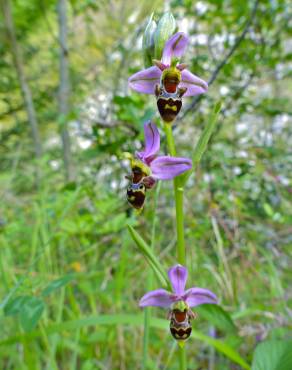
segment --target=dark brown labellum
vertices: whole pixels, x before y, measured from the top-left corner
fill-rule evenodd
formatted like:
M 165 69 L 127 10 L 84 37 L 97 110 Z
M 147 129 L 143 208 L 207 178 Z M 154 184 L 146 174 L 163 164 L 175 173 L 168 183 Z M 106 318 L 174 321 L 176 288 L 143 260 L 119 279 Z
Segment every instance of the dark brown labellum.
M 132 168 L 132 174 L 125 177 L 131 181 L 127 189 L 127 200 L 134 208 L 139 210 L 142 209 L 145 201 L 147 188 L 151 188 L 154 184 L 150 180 L 152 179 L 142 170 L 144 169 L 135 164 Z M 146 180 L 144 184 L 144 179 L 149 179 L 148 182 Z
M 142 183 L 132 183 L 128 186 L 127 191 L 127 199 L 130 204 L 136 209 L 142 209 L 145 201 L 146 193 L 146 189 L 144 184 Z
M 173 337 L 177 340 L 185 340 L 189 338 L 191 334 L 192 330 L 191 322 L 191 318 L 193 318 L 193 314 L 190 310 L 185 309 L 184 311 L 177 310 L 179 309 L 175 309 L 171 311 L 170 312 L 169 316 L 170 320 L 170 331 Z M 189 310 L 191 313 L 192 314 L 189 314 Z
M 192 328 L 190 324 L 189 326 L 185 327 L 181 327 L 170 326 L 170 331 L 173 337 L 177 340 L 185 340 L 189 338 L 191 334 L 192 330 Z
M 162 119 L 166 122 L 172 122 L 176 117 L 180 111 L 182 106 L 182 98 L 183 94 L 187 91 L 184 89 L 178 88 L 175 93 L 170 93 L 165 90 L 163 86 L 159 86 L 157 85 L 155 89 L 155 93 L 157 100 L 157 106 Z

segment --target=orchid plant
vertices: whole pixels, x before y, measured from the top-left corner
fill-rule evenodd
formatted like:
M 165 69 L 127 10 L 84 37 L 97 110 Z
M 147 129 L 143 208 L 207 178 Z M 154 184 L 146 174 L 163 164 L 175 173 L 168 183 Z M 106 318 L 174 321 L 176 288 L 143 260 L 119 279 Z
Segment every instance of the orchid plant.
M 160 149 L 160 136 L 158 128 L 153 122 L 149 121 L 144 124 L 145 147 L 143 151 L 136 152 L 135 156 L 130 156 L 132 174 L 127 177 L 130 181 L 127 191 L 127 199 L 132 206 L 137 209 L 142 209 L 144 205 L 146 190 L 152 188 L 158 180 L 169 180 L 173 179 L 176 216 L 176 238 L 177 264 L 168 270 L 168 279 L 152 248 L 155 243 L 154 234 L 152 233 L 151 249 L 139 234 L 129 225 L 129 229 L 133 239 L 149 263 L 158 278 L 165 287 L 172 288 L 172 292 L 163 288 L 152 290 L 151 281 L 149 292 L 144 295 L 139 302 L 139 306 L 145 308 L 143 370 L 147 361 L 149 330 L 149 315 L 148 306 L 157 306 L 169 309 L 170 332 L 180 345 L 179 356 L 180 370 L 186 370 L 186 355 L 184 345 L 185 341 L 191 334 L 192 329 L 191 322 L 197 315 L 190 308 L 204 304 L 218 304 L 216 295 L 208 289 L 195 287 L 185 290 L 188 273 L 186 266 L 186 252 L 184 236 L 184 211 L 183 207 L 184 193 L 184 185 L 193 166 L 191 160 L 187 158 L 177 157 L 174 137 L 171 124 L 175 119 L 182 106 L 182 97 L 194 96 L 205 93 L 208 89 L 207 83 L 187 69 L 187 65 L 180 62 L 189 41 L 188 36 L 182 32 L 173 33 L 175 28 L 173 23 L 174 19 L 169 13 L 161 18 L 156 30 L 156 24 L 151 17 L 145 32 L 150 32 L 144 38 L 147 42 L 147 52 L 158 49 L 157 44 L 161 45 L 160 34 L 164 37 L 170 29 L 169 37 L 165 44 L 159 60 L 147 56 L 146 60 L 153 59 L 153 66 L 138 72 L 131 76 L 128 81 L 130 88 L 140 93 L 151 94 L 156 96 L 158 110 L 163 121 L 169 155 L 157 156 Z M 199 140 L 193 156 L 195 165 L 200 159 L 209 141 L 220 108 L 218 104 L 211 119 Z M 154 217 L 152 230 L 156 227 Z M 157 45 L 152 45 L 152 40 L 156 40 Z M 154 37 L 153 33 L 158 32 Z

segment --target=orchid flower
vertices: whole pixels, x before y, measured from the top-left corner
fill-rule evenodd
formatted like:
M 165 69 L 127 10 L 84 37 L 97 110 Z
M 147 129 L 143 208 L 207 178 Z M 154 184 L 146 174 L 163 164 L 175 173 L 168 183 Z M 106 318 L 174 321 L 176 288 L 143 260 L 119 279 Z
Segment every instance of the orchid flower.
M 163 289 L 159 289 L 146 293 L 141 299 L 139 303 L 139 307 L 152 306 L 157 306 L 171 309 L 170 310 L 168 316 L 170 323 L 170 331 L 172 335 L 178 342 L 182 347 L 183 345 L 184 341 L 190 337 L 192 330 L 191 319 L 196 318 L 196 314 L 189 308 L 207 303 L 216 304 L 218 299 L 214 293 L 206 289 L 195 287 L 185 290 L 185 287 L 188 273 L 187 268 L 178 264 L 169 269 L 168 274 L 170 282 L 172 286 L 173 292 L 169 292 Z
M 174 292 L 169 292 L 163 289 L 159 289 L 146 293 L 141 299 L 139 303 L 139 307 L 152 306 L 157 306 L 166 308 L 170 308 L 176 303 L 182 301 L 184 302 L 186 307 L 194 307 L 199 305 L 208 303 L 213 304 L 217 304 L 217 298 L 215 294 L 209 290 L 201 288 L 195 287 L 185 290 L 186 281 L 187 281 L 188 272 L 187 268 L 181 265 L 177 264 L 168 270 L 168 275 L 173 291 Z
M 158 180 L 169 180 L 192 168 L 192 162 L 190 159 L 177 157 L 163 156 L 156 156 L 160 148 L 160 134 L 155 124 L 149 121 L 144 124 L 145 146 L 144 151 L 136 152 L 136 158 L 134 158 L 130 155 L 132 175 L 127 177 L 131 182 L 127 189 L 127 200 L 136 209 L 141 210 L 143 207 L 146 195 L 146 189 L 152 188 Z
M 184 96 L 195 96 L 206 92 L 208 88 L 208 84 L 203 80 L 190 72 L 186 67 L 186 64 L 176 64 L 185 51 L 189 40 L 187 35 L 182 32 L 178 32 L 171 37 L 165 44 L 161 61 L 154 61 L 154 66 L 138 72 L 131 76 L 128 81 L 131 88 L 141 93 L 150 94 L 154 94 L 157 85 L 162 85 L 168 93 L 175 93 L 178 87 Z
M 147 187 L 149 181 L 153 183 L 151 188 L 157 180 L 169 180 L 192 168 L 192 161 L 188 158 L 165 156 L 156 156 L 160 148 L 160 135 L 157 127 L 152 121 L 148 121 L 144 124 L 145 146 L 144 151 L 136 152 L 136 158 L 131 160 L 132 170 L 134 170 L 133 178 L 133 182 L 137 183 L 143 180 Z M 141 170 L 140 175 L 135 173 L 135 168 L 137 167 Z

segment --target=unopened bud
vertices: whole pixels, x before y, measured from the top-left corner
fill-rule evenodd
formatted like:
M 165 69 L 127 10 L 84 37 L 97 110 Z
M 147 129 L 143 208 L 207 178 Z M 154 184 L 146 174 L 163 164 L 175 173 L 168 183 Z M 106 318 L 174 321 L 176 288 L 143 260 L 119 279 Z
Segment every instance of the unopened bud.
M 154 56 L 154 36 L 157 26 L 156 22 L 153 19 L 153 12 L 150 17 L 147 25 L 144 32 L 143 37 L 142 44 L 144 60 L 144 64 L 146 68 L 152 66 L 152 60 Z
M 175 20 L 173 16 L 170 12 L 166 12 L 160 19 L 158 23 L 157 28 L 154 35 L 154 39 L 155 49 L 154 58 L 160 60 L 162 56 L 163 49 L 166 42 L 174 33 L 176 28 L 176 24 Z

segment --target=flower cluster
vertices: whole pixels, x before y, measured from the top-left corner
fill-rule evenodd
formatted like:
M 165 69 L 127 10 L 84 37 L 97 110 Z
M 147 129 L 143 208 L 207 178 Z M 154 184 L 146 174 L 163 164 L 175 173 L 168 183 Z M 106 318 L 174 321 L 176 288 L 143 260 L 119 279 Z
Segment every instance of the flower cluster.
M 182 32 L 178 32 L 172 35 L 175 28 L 175 21 L 171 14 L 165 14 L 156 29 L 156 24 L 151 17 L 144 35 L 143 42 L 146 46 L 143 54 L 148 66 L 151 59 L 151 51 L 157 51 L 161 47 L 160 60 L 152 59 L 153 66 L 136 73 L 130 77 L 128 81 L 130 87 L 140 93 L 151 94 L 155 95 L 159 113 L 165 125 L 166 133 L 171 128 L 170 124 L 175 120 L 182 107 L 182 98 L 201 94 L 207 92 L 208 86 L 206 82 L 189 71 L 186 64 L 180 62 L 189 41 L 187 35 Z M 145 145 L 143 151 L 136 152 L 134 156 L 130 155 L 131 167 L 131 174 L 127 177 L 130 181 L 127 191 L 128 202 L 135 208 L 139 210 L 143 208 L 147 190 L 151 189 L 158 180 L 170 180 L 192 168 L 192 161 L 188 158 L 160 155 L 156 154 L 160 151 L 160 135 L 157 127 L 153 122 L 149 121 L 144 124 Z M 191 321 L 197 316 L 190 308 L 203 304 L 217 304 L 217 296 L 209 290 L 196 287 L 185 289 L 188 273 L 187 268 L 178 264 L 169 269 L 168 274 L 172 292 L 168 292 L 164 289 L 157 289 L 144 294 L 139 303 L 140 307 L 157 306 L 169 309 L 168 318 L 170 322 L 170 331 L 173 337 L 181 344 L 190 336 L 192 330 Z M 165 43 L 163 50 L 158 36 L 153 36 L 156 32 L 164 37 L 169 30 L 171 36 Z M 152 44 L 155 38 L 160 47 Z M 174 182 L 177 187 L 178 182 Z
M 155 94 L 157 101 L 157 105 L 160 115 L 165 123 L 170 123 L 174 121 L 182 106 L 182 97 L 201 94 L 207 91 L 208 87 L 206 82 L 190 72 L 185 64 L 178 62 L 184 53 L 189 41 L 187 35 L 182 32 L 178 32 L 170 37 L 165 44 L 162 54 L 161 61 L 153 60 L 154 66 L 138 72 L 131 76 L 128 81 L 131 88 L 141 93 L 151 94 Z M 186 158 L 180 158 L 165 156 L 156 156 L 160 146 L 160 137 L 159 132 L 155 124 L 149 121 L 145 123 L 144 127 L 145 137 L 145 150 L 141 152 L 136 153 L 136 157 L 131 157 L 131 162 L 132 174 L 127 177 L 130 181 L 127 191 L 127 198 L 129 203 L 136 209 L 142 209 L 144 205 L 146 194 L 146 190 L 152 188 L 157 180 L 169 180 L 190 169 L 192 165 L 190 160 Z

